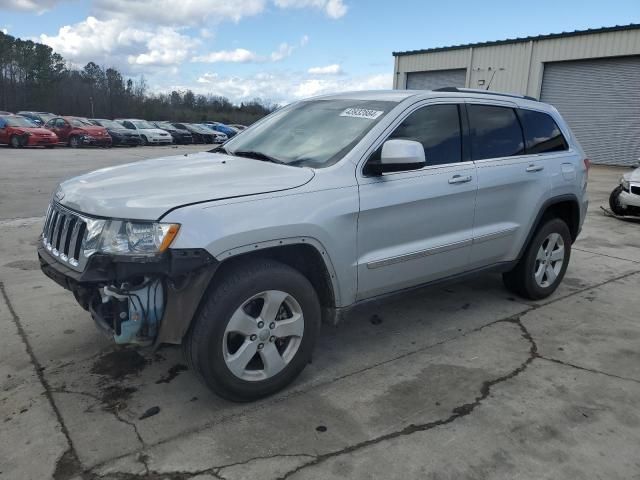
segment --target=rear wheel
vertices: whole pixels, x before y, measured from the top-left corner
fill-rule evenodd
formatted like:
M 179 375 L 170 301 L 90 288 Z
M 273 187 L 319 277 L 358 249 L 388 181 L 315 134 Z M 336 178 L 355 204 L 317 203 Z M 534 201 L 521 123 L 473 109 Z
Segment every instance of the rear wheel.
M 251 401 L 273 394 L 293 381 L 310 361 L 320 324 L 320 304 L 315 291 L 308 279 L 295 269 L 275 261 L 265 259 L 233 268 L 210 288 L 184 342 L 185 354 L 188 362 L 196 372 L 216 394 L 233 401 Z
M 503 279 L 507 288 L 517 294 L 526 298 L 534 300 L 545 298 L 554 292 L 564 277 L 570 258 L 572 240 L 568 227 L 564 221 L 558 218 L 553 218 L 546 221 L 537 231 L 515 268 L 511 271 L 503 274 Z
M 614 214 L 622 216 L 627 214 L 626 209 L 623 208 L 619 200 L 620 195 L 623 190 L 622 186 L 620 185 L 614 189 L 611 193 L 609 199 L 609 205 L 611 210 Z

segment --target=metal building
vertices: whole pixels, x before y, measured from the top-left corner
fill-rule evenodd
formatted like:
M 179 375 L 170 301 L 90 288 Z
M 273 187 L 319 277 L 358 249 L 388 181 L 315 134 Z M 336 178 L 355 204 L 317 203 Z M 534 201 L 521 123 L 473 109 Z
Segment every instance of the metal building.
M 394 89 L 433 89 L 448 86 L 487 89 L 533 96 L 554 105 L 568 122 L 593 163 L 617 165 L 634 165 L 640 163 L 640 24 L 627 25 L 562 33 L 393 53 L 395 60 Z

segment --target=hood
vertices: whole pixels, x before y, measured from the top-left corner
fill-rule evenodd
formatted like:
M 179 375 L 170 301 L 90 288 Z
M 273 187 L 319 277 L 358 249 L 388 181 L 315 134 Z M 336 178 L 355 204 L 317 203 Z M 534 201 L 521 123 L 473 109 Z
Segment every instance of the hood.
M 151 128 L 149 129 L 138 129 L 139 132 L 156 135 L 165 134 L 170 132 L 167 131 L 162 129 L 156 128 Z
M 624 174 L 623 177 L 628 181 L 635 183 L 640 183 L 640 168 L 636 168 L 636 169 L 630 172 Z
M 245 158 L 228 156 L 223 154 L 203 152 L 194 154 L 166 157 L 101 169 L 63 182 L 58 188 L 56 196 L 61 204 L 77 211 L 96 216 L 145 220 L 157 220 L 170 209 L 190 204 L 292 189 L 304 185 L 312 179 L 314 174 L 312 169 L 287 166 Z
M 107 130 L 103 127 L 99 126 L 90 126 L 86 126 L 78 127 L 74 127 L 73 130 L 79 130 L 87 133 L 90 135 L 103 135 L 108 134 Z
M 137 135 L 137 133 L 136 132 L 129 129 L 127 129 L 123 127 L 124 128 L 107 128 L 107 130 L 110 134 L 123 135 L 131 134 L 132 135 Z
M 54 132 L 51 131 L 42 127 L 37 127 L 33 126 L 35 127 L 10 127 L 14 129 L 27 132 L 37 135 L 44 135 L 48 136 L 55 135 Z

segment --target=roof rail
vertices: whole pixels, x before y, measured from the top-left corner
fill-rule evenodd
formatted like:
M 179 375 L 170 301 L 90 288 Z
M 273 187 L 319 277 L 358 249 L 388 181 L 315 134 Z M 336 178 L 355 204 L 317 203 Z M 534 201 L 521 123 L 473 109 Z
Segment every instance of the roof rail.
M 492 91 L 477 89 L 464 88 L 452 87 L 444 87 L 436 89 L 432 90 L 438 92 L 447 92 L 470 93 L 481 94 L 501 96 L 525 99 L 533 101 L 539 101 L 539 100 L 531 96 L 511 94 Z

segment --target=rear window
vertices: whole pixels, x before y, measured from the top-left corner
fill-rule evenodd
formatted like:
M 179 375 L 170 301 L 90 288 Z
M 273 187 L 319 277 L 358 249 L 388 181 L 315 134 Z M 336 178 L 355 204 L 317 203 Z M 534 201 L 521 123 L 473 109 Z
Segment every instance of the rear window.
M 524 141 L 521 127 L 515 112 L 512 108 L 496 106 L 469 104 L 467 108 L 469 117 L 472 143 L 472 156 L 474 160 L 505 157 L 524 154 Z
M 556 123 L 551 116 L 546 113 L 522 109 L 518 109 L 518 115 L 523 126 L 527 153 L 535 154 L 540 153 L 563 151 L 568 150 L 568 145 L 562 133 Z

